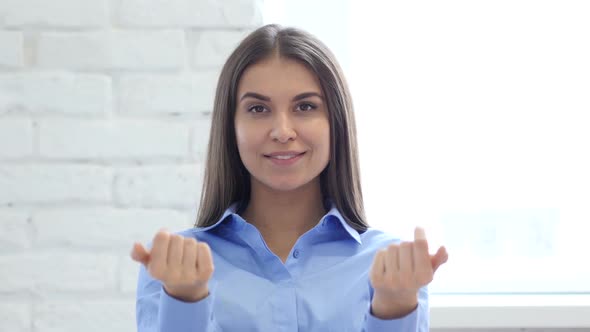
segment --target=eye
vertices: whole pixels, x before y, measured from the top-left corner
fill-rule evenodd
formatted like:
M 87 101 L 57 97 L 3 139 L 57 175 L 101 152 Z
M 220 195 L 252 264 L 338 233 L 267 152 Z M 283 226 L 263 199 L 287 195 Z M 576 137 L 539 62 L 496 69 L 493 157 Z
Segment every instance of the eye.
M 265 111 L 265 107 L 261 105 L 256 105 L 249 107 L 248 110 L 249 113 L 263 113 Z
M 305 112 L 313 110 L 317 108 L 318 107 L 310 103 L 301 103 L 303 104 L 299 104 L 297 109 L 301 111 Z

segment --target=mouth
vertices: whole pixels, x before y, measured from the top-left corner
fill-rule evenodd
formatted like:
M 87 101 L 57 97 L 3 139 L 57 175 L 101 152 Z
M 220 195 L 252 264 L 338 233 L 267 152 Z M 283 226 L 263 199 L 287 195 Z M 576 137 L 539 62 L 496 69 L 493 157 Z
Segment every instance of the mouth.
M 301 152 L 303 153 L 295 153 L 281 154 L 263 155 L 267 158 L 281 160 L 289 160 L 305 154 L 305 152 Z
M 293 153 L 283 154 L 263 155 L 276 165 L 281 166 L 286 166 L 291 165 L 295 163 L 302 158 L 302 156 L 306 153 L 304 152 L 300 153 Z

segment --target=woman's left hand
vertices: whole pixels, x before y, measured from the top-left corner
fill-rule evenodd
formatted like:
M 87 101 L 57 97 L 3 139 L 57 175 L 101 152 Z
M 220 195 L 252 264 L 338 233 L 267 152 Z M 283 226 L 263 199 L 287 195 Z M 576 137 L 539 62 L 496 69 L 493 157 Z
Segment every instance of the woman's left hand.
M 399 244 L 392 244 L 376 253 L 370 273 L 370 280 L 374 290 L 374 294 L 371 305 L 371 312 L 375 317 L 383 319 L 391 319 L 403 317 L 417 308 L 418 300 L 418 290 L 432 281 L 435 271 L 449 259 L 445 247 L 440 247 L 435 255 L 430 255 L 424 230 L 416 226 L 413 242 L 403 242 Z

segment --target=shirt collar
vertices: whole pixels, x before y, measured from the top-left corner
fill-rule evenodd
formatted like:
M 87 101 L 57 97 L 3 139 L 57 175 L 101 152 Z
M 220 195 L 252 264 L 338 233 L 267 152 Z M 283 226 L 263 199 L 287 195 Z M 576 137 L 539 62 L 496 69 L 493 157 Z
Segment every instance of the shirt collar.
M 361 244 L 361 238 L 359 232 L 350 226 L 346 221 L 339 211 L 336 206 L 332 201 L 328 199 L 328 205 L 330 208 L 326 215 L 321 219 L 320 223 L 327 223 L 332 215 L 337 221 L 337 222 L 357 243 Z
M 223 223 L 227 220 L 232 220 L 234 215 L 239 217 L 240 216 L 236 213 L 239 205 L 238 202 L 235 202 L 230 205 L 225 211 L 222 216 L 215 224 L 205 227 L 201 227 L 197 228 L 199 232 L 200 231 L 204 232 L 215 228 L 219 225 Z M 231 216 L 231 218 L 227 217 Z
M 337 222 L 357 243 L 361 244 L 361 238 L 359 232 L 353 228 L 347 223 L 334 203 L 328 198 L 327 203 L 329 207 L 328 213 L 321 218 L 320 223 L 328 223 L 331 217 L 335 218 L 338 222 Z M 231 221 L 233 225 L 235 225 L 241 228 L 244 226 L 244 220 L 236 213 L 240 202 L 235 202 L 230 205 L 225 211 L 221 218 L 214 224 L 203 228 L 198 228 L 199 231 L 207 231 L 217 227 L 221 224 L 227 221 Z

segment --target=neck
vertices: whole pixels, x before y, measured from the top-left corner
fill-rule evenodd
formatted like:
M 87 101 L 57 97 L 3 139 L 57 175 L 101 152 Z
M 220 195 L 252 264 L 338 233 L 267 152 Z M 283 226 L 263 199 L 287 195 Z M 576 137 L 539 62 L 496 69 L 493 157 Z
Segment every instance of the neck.
M 316 225 L 326 212 L 323 203 L 319 177 L 302 187 L 287 192 L 274 190 L 252 179 L 251 194 L 249 204 L 241 216 L 257 228 L 261 233 L 265 241 L 271 250 L 285 261 L 292 247 L 300 236 Z

